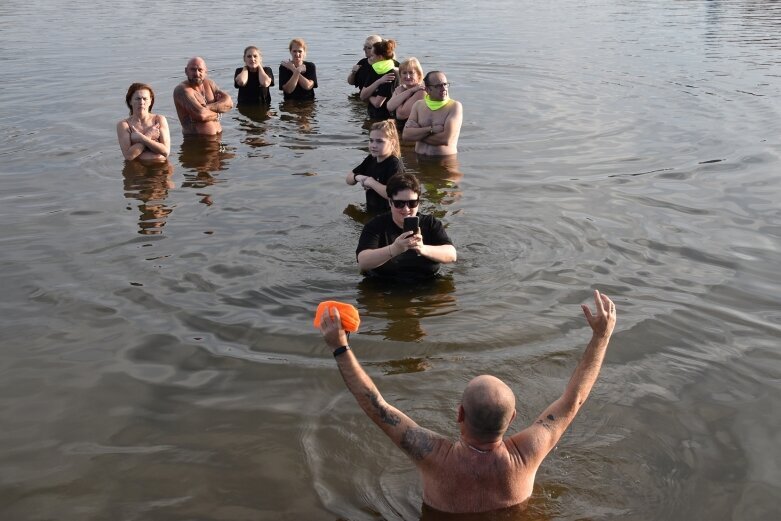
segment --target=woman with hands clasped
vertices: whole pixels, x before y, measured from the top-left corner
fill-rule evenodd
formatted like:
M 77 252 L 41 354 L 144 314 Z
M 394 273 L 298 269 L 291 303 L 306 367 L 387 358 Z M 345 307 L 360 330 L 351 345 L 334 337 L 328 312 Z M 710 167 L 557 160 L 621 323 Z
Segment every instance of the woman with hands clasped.
M 386 106 L 387 102 L 391 97 L 397 77 L 398 62 L 394 59 L 395 55 L 396 41 L 391 39 L 374 43 L 372 47 L 372 54 L 369 60 L 371 66 L 360 92 L 360 98 L 368 103 L 368 117 L 373 120 L 381 120 L 390 119 L 391 115 Z
M 356 252 L 358 264 L 361 271 L 371 275 L 419 279 L 433 277 L 439 270 L 440 264 L 456 262 L 457 257 L 456 250 L 446 232 L 442 223 L 432 215 L 418 215 L 421 189 L 417 179 L 413 174 L 402 173 L 391 176 L 385 188 L 390 206 L 390 212 L 377 216 L 366 224 L 361 234 Z M 417 231 L 404 231 L 405 218 L 418 216 L 419 221 Z
M 395 112 L 395 119 L 397 128 L 400 136 L 415 102 L 424 98 L 425 94 L 425 86 L 423 82 L 424 73 L 420 63 L 416 57 L 411 57 L 401 63 L 399 70 L 401 82 L 396 88 L 386 106 L 390 112 Z
M 404 171 L 400 156 L 399 136 L 394 123 L 389 120 L 372 124 L 369 136 L 369 153 L 360 165 L 354 168 L 347 176 L 346 181 L 349 186 L 359 184 L 365 190 L 367 211 L 375 214 L 385 212 L 388 208 L 386 186 L 389 179 L 394 175 Z
M 118 141 L 125 160 L 133 160 L 137 159 L 143 162 L 165 162 L 170 154 L 170 134 L 167 121 L 164 116 L 152 114 L 155 97 L 151 86 L 143 83 L 132 83 L 126 94 L 126 103 L 130 111 L 130 117 L 117 123 L 117 131 Z
M 294 38 L 289 45 L 289 49 L 291 56 L 290 60 L 282 61 L 279 68 L 279 89 L 283 91 L 284 100 L 311 100 L 315 99 L 314 90 L 317 86 L 316 68 L 314 63 L 305 61 L 307 50 L 307 44 L 302 38 Z

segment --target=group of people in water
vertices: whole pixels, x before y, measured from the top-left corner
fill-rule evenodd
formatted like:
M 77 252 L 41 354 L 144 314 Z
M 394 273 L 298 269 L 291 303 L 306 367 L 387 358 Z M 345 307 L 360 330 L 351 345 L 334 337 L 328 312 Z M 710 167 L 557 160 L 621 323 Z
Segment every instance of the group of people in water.
M 493 375 L 479 375 L 466 386 L 456 415 L 460 433 L 457 442 L 419 426 L 403 412 L 385 401 L 354 355 L 336 308 L 324 312 L 320 326 L 326 344 L 332 352 L 346 385 L 368 417 L 416 464 L 423 482 L 423 516 L 444 513 L 473 513 L 522 507 L 531 495 L 537 470 L 573 420 L 597 379 L 616 321 L 616 306 L 607 296 L 594 292 L 595 312 L 585 305 L 581 307 L 593 334 L 562 396 L 552 403 L 530 426 L 511 436 L 505 435 L 516 416 L 514 391 Z M 367 114 L 372 121 L 369 131 L 369 155 L 346 176 L 346 183 L 366 190 L 366 210 L 375 216 L 363 227 L 356 253 L 359 268 L 365 273 L 382 277 L 429 278 L 437 274 L 440 264 L 456 262 L 457 252 L 442 223 L 433 215 L 418 215 L 422 187 L 415 176 L 404 171 L 400 150 L 402 142 L 414 143 L 418 155 L 442 157 L 456 154 L 462 119 L 462 105 L 449 97 L 449 83 L 443 71 L 432 71 L 425 75 L 417 58 L 395 61 L 396 42 L 372 35 L 364 42 L 365 57 L 353 66 L 346 78 L 367 104 Z M 118 141 L 126 161 L 165 162 L 170 152 L 170 131 L 165 117 L 152 113 L 156 94 L 148 84 L 133 83 L 127 91 L 126 102 L 131 115 L 117 124 Z M 222 131 L 220 116 L 233 108 L 233 98 L 209 78 L 205 60 L 197 56 L 186 62 L 186 78 L 174 91 L 174 102 L 184 135 L 219 135 Z M 315 64 L 306 60 L 307 42 L 296 38 L 289 43 L 290 59 L 280 63 L 278 81 L 285 100 L 314 100 L 318 85 Z M 234 85 L 238 92 L 238 105 L 269 105 L 275 80 L 272 69 L 263 65 L 261 50 L 251 45 L 244 50 L 244 65 L 234 72 Z
M 401 157 L 401 142 L 414 142 L 416 153 L 422 156 L 448 156 L 456 154 L 462 119 L 461 103 L 449 98 L 449 85 L 443 71 L 432 71 L 425 75 L 418 59 L 411 57 L 400 63 L 395 58 L 396 42 L 373 34 L 364 41 L 364 56 L 350 71 L 347 81 L 360 89 L 360 98 L 366 102 L 368 116 L 372 123 L 369 132 L 369 155 L 347 175 L 346 184 L 359 185 L 365 192 L 367 212 L 376 216 L 363 230 L 356 253 L 358 264 L 363 273 L 382 276 L 427 277 L 437 274 L 440 264 L 456 262 L 456 251 L 441 222 L 432 215 L 417 216 L 421 192 L 420 183 L 413 174 L 405 173 Z M 218 86 L 208 75 L 207 65 L 202 57 L 192 57 L 185 66 L 186 80 L 177 85 L 172 95 L 183 135 L 217 135 L 222 132 L 221 115 L 234 108 L 233 97 Z M 117 124 L 118 140 L 125 159 L 148 162 L 165 161 L 170 153 L 170 131 L 165 116 L 152 113 L 155 97 L 153 87 L 143 83 L 132 83 L 125 98 L 131 115 Z M 279 63 L 278 81 L 285 100 L 312 101 L 318 84 L 315 64 L 306 60 L 307 44 L 302 38 L 295 38 L 289 42 L 290 58 Z M 267 106 L 271 100 L 270 88 L 275 85 L 273 70 L 263 64 L 262 53 L 257 46 L 248 46 L 243 53 L 244 65 L 234 71 L 234 85 L 238 92 L 238 106 Z M 404 219 L 419 216 L 418 227 L 404 230 Z

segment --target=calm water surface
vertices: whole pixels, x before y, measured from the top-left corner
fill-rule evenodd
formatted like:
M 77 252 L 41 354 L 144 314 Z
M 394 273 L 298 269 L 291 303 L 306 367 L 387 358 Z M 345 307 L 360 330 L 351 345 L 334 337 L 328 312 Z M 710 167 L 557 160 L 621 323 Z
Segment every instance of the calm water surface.
M 0 7 L 0 177 L 2 181 L 2 353 L 0 357 L 0 518 L 11 520 L 74 520 L 417 519 L 422 498 L 414 469 L 355 406 L 311 322 L 316 303 L 327 298 L 356 302 L 364 320 L 353 344 L 386 397 L 425 426 L 453 436 L 459 395 L 469 378 L 488 371 L 506 380 L 519 396 L 519 429 L 561 393 L 589 336 L 578 307 L 596 286 L 616 299 L 620 322 L 599 382 L 581 415 L 539 471 L 528 519 L 757 520 L 781 518 L 781 359 L 778 348 L 781 329 L 781 186 L 779 176 L 781 141 L 781 7 L 774 1 L 447 2 L 443 4 L 391 1 L 382 9 L 357 1 L 262 5 L 189 1 L 127 4 L 5 0 Z M 430 286 L 390 289 L 360 279 L 353 254 L 364 217 L 361 193 L 342 179 L 366 154 L 364 109 L 344 80 L 366 35 L 376 32 L 399 40 L 399 56 L 417 55 L 426 70 L 444 69 L 466 111 L 457 163 L 420 163 L 408 149 L 404 161 L 425 183 L 423 211 L 441 216 L 458 247 L 459 261 Z M 293 36 L 306 37 L 319 77 L 318 102 L 309 110 L 282 105 L 277 89 L 268 113 L 230 111 L 219 142 L 182 140 L 171 97 L 189 56 L 203 55 L 217 83 L 234 94 L 231 77 L 245 46 L 256 43 L 275 72 Z M 169 116 L 173 141 L 170 165 L 155 170 L 122 164 L 114 124 L 126 115 L 124 92 L 133 81 L 150 82 L 158 92 L 154 111 Z

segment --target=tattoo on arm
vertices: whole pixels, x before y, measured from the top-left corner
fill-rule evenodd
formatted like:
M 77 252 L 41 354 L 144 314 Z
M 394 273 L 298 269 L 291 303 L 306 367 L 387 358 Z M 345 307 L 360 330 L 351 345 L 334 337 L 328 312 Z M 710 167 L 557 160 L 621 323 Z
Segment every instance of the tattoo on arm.
M 395 426 L 400 423 L 400 417 L 397 415 L 389 411 L 388 407 L 382 406 L 379 402 L 379 397 L 377 393 L 371 392 L 367 392 L 366 396 L 368 397 L 372 405 L 379 415 L 382 421 L 388 425 Z
M 419 461 L 423 459 L 433 451 L 434 445 L 434 438 L 428 430 L 418 427 L 409 428 L 404 432 L 401 443 L 401 448 L 407 452 L 414 460 Z

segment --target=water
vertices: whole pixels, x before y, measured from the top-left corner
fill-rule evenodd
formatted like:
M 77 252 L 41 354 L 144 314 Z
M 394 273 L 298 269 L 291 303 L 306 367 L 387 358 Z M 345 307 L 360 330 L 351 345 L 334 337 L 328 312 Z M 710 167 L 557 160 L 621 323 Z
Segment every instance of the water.
M 775 2 L 452 2 L 447 4 L 330 2 L 302 6 L 197 2 L 68 4 L 6 0 L 0 7 L 2 232 L 2 355 L 0 359 L 0 516 L 4 519 L 416 519 L 420 512 L 420 487 L 413 467 L 356 408 L 311 322 L 316 304 L 325 298 L 355 302 L 363 316 L 362 330 L 352 343 L 385 396 L 426 427 L 454 436 L 458 395 L 469 378 L 488 371 L 507 381 L 519 397 L 519 429 L 562 392 L 589 335 L 578 308 L 596 286 L 616 299 L 620 321 L 600 379 L 586 407 L 538 473 L 529 519 L 775 519 L 781 511 L 779 441 L 781 206 L 779 179 L 781 60 L 781 9 Z M 398 39 L 400 56 L 416 55 L 426 70 L 444 69 L 465 112 L 457 166 L 421 163 L 407 150 L 405 164 L 425 181 L 424 210 L 441 216 L 458 248 L 460 260 L 430 287 L 391 289 L 360 280 L 354 259 L 362 195 L 342 179 L 367 153 L 362 109 L 344 80 L 366 35 L 376 32 Z M 309 114 L 281 105 L 277 89 L 269 115 L 228 113 L 219 144 L 183 142 L 170 95 L 190 55 L 203 55 L 217 84 L 233 93 L 231 76 L 246 45 L 257 44 L 274 71 L 294 36 L 306 37 L 319 79 L 317 107 Z M 124 92 L 133 81 L 151 82 L 157 93 L 155 111 L 169 117 L 173 141 L 170 169 L 147 171 L 123 165 L 113 127 L 125 115 Z

